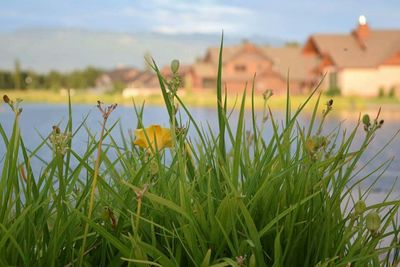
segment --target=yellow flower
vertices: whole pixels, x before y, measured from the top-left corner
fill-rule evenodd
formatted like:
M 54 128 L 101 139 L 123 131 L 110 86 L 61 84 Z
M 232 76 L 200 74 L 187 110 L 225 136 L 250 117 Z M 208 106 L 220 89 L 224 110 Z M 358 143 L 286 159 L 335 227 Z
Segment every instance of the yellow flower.
M 172 147 L 172 141 L 171 130 L 167 128 L 163 128 L 159 125 L 151 125 L 144 129 L 139 129 L 135 130 L 135 136 L 134 145 L 144 148 L 151 148 L 155 150 L 161 150 L 166 147 Z M 147 134 L 147 139 L 146 137 Z

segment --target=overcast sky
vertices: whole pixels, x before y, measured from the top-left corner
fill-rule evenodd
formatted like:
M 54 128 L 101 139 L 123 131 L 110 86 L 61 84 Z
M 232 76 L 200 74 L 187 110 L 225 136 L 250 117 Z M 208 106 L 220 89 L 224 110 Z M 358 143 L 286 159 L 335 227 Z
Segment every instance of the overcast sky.
M 347 32 L 354 28 L 359 15 L 364 14 L 371 26 L 378 28 L 400 28 L 400 0 L 282 0 L 278 1 L 256 0 L 219 0 L 198 0 L 194 1 L 172 0 L 148 0 L 142 1 L 124 0 L 0 0 L 0 31 L 11 31 L 23 28 L 41 28 L 68 27 L 99 30 L 133 32 L 190 33 L 220 33 L 222 29 L 228 34 L 237 35 L 245 37 L 255 35 L 280 37 L 278 38 L 303 41 L 310 33 L 321 32 Z

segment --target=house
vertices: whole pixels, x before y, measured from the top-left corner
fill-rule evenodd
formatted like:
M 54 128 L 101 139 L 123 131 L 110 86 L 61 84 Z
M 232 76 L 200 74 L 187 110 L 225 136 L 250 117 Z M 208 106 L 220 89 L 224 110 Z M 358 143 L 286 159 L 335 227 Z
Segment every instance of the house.
M 335 89 L 340 91 L 342 95 L 376 96 L 383 90 L 397 94 L 395 90 L 400 90 L 400 30 L 381 30 L 371 29 L 367 23 L 365 17 L 361 16 L 356 29 L 346 34 L 312 34 L 303 46 L 295 45 L 288 45 L 280 47 L 272 47 L 264 45 L 256 45 L 248 41 L 244 41 L 239 45 L 224 46 L 222 56 L 222 83 L 229 93 L 242 93 L 245 87 L 250 91 L 254 82 L 255 93 L 261 93 L 268 89 L 272 90 L 274 94 L 284 94 L 288 85 L 292 94 L 301 94 L 308 93 L 325 76 L 321 86 L 323 90 Z M 121 84 L 125 87 L 124 95 L 129 96 L 141 94 L 148 94 L 159 93 L 159 85 L 157 75 L 151 70 L 141 71 L 131 68 L 113 70 L 101 76 L 98 81 L 98 87 L 115 89 L 115 85 Z M 210 47 L 204 56 L 191 65 L 185 65 L 178 68 L 182 79 L 182 87 L 186 89 L 199 90 L 210 89 L 215 90 L 217 82 L 220 47 Z M 172 76 L 169 66 L 161 69 L 162 74 L 168 79 Z
M 123 91 L 123 96 L 128 97 L 142 94 L 143 95 L 149 95 L 159 93 L 159 84 L 157 76 L 153 71 L 149 70 L 139 70 L 135 68 L 117 68 L 117 69 L 107 72 L 103 74 L 97 79 L 96 84 L 97 91 L 104 92 L 116 90 L 120 90 Z
M 119 68 L 103 73 L 96 81 L 96 85 L 97 91 L 104 92 L 112 91 L 113 90 L 118 86 L 123 87 L 129 83 L 130 83 L 135 80 L 135 77 L 140 74 L 140 70 L 139 70 L 135 68 Z
M 151 70 L 145 70 L 140 72 L 135 76 L 128 82 L 126 84 L 125 88 L 122 93 L 123 97 L 127 98 L 140 95 L 146 96 L 160 94 L 161 92 L 159 88 L 159 81 L 157 75 Z
M 340 89 L 342 95 L 350 95 L 377 96 L 379 91 L 383 89 L 387 91 L 389 90 L 400 89 L 400 30 L 376 30 L 369 27 L 364 16 L 360 16 L 359 23 L 354 31 L 347 34 L 315 34 L 309 37 L 303 48 L 303 56 L 313 58 L 318 57 L 319 63 L 313 71 L 316 76 L 326 73 L 326 78 L 322 85 L 323 89 L 336 88 Z
M 245 40 L 241 45 L 227 46 L 223 47 L 222 62 L 223 66 L 222 81 L 228 92 L 235 93 L 242 92 L 247 84 L 247 89 L 250 91 L 255 73 L 256 75 L 254 88 L 257 93 L 261 93 L 268 89 L 272 89 L 275 94 L 283 94 L 286 90 L 288 79 L 291 93 L 302 93 L 308 91 L 312 85 L 314 74 L 312 71 L 317 65 L 318 61 L 318 56 L 304 56 L 301 47 L 297 46 L 274 47 L 264 46 L 257 46 Z M 194 88 L 215 88 L 217 80 L 219 53 L 219 47 L 208 48 L 205 57 L 192 65 L 191 78 Z

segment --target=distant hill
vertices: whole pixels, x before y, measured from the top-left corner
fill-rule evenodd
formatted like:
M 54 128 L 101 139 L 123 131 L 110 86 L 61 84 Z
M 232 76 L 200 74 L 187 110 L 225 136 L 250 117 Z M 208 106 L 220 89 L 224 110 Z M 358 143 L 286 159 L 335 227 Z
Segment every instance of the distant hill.
M 155 33 L 123 33 L 96 31 L 69 28 L 67 29 L 27 29 L 10 32 L 0 32 L 0 69 L 13 69 L 15 59 L 19 59 L 23 69 L 30 69 L 40 72 L 46 72 L 52 69 L 63 71 L 67 71 L 79 68 L 83 68 L 89 65 L 109 69 L 119 66 L 127 66 L 144 67 L 144 53 L 151 54 L 159 65 L 164 65 L 169 63 L 171 59 L 176 58 L 185 63 L 192 63 L 198 56 L 203 56 L 207 47 L 219 45 L 221 35 L 207 34 L 187 34 L 171 35 Z M 285 40 L 260 36 L 246 38 L 255 43 L 275 45 L 283 44 Z M 242 38 L 235 36 L 225 36 L 225 44 L 239 43 Z

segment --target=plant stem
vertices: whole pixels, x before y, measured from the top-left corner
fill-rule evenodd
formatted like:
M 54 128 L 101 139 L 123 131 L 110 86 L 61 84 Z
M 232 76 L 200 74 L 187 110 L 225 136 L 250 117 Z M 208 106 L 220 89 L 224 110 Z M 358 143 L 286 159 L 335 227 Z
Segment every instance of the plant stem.
M 108 117 L 106 116 L 103 121 L 102 126 L 101 133 L 98 145 L 97 154 L 94 171 L 93 180 L 90 194 L 90 198 L 88 214 L 88 220 L 90 220 L 92 215 L 94 204 L 94 197 L 98 178 L 98 174 L 100 165 L 102 149 L 102 144 L 104 136 L 106 122 Z M 83 261 L 83 257 L 85 249 L 88 231 L 89 231 L 89 224 L 85 222 L 85 227 L 83 241 L 81 249 L 79 264 L 78 266 L 82 266 Z

